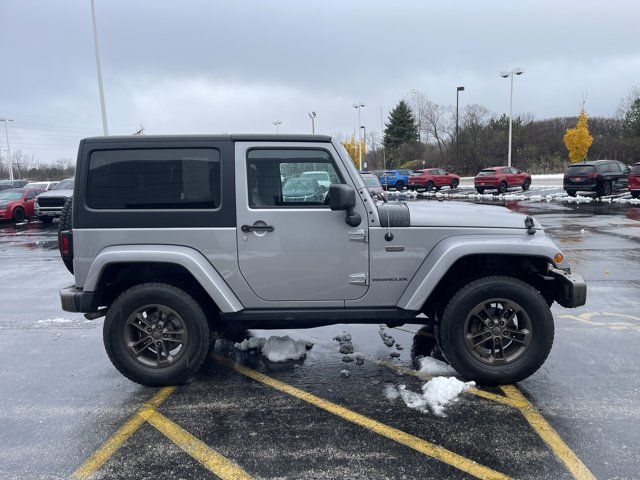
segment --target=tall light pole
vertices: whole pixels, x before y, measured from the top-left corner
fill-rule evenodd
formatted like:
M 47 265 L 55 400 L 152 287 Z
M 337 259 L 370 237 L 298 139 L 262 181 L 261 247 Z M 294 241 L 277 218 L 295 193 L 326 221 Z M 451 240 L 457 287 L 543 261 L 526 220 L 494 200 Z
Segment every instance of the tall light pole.
M 359 170 L 362 171 L 362 151 L 361 144 L 362 146 L 361 139 L 361 130 L 360 128 L 362 124 L 361 119 L 361 108 L 366 106 L 362 102 L 358 102 L 353 104 L 353 107 L 358 110 L 358 142 L 359 164 Z
M 313 111 L 309 113 L 308 114 L 311 120 L 312 134 L 315 134 L 315 120 L 317 117 L 316 113 L 317 112 Z
M 99 90 L 100 101 L 101 105 L 101 111 L 103 127 L 103 133 L 106 137 L 108 134 L 108 129 L 104 94 L 100 60 L 99 56 L 98 39 L 94 0 L 91 0 L 92 17 L 93 29 L 94 43 Z
M 4 122 L 6 139 L 8 156 L 8 162 L 9 178 L 12 182 L 14 179 L 12 162 L 11 153 L 9 140 L 7 122 L 12 122 L 15 120 L 6 118 L 0 118 L 0 122 Z
M 362 125 L 360 127 L 361 131 L 362 129 L 363 135 L 363 143 L 365 146 L 365 151 L 366 149 L 366 126 Z M 367 163 L 365 160 L 365 168 L 368 168 L 366 164 Z
M 509 113 L 509 120 L 508 143 L 508 166 L 510 167 L 512 163 L 512 114 L 513 92 L 513 81 L 514 75 L 520 75 L 524 73 L 524 70 L 521 68 L 516 68 L 509 71 L 504 71 L 499 74 L 503 78 L 510 78 L 510 90 Z
M 459 142 L 458 138 L 459 122 L 459 93 L 465 90 L 465 86 L 458 86 L 456 93 L 456 165 L 455 163 L 456 174 L 459 167 Z
M 282 123 L 282 121 L 278 120 L 272 122 L 276 129 L 276 134 L 280 133 L 279 132 L 279 127 Z

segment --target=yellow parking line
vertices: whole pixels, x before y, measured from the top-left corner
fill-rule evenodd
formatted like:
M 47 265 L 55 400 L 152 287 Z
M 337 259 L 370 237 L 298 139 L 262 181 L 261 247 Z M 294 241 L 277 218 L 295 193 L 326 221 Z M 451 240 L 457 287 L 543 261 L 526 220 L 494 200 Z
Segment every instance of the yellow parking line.
M 72 474 L 72 478 L 81 479 L 87 478 L 100 468 L 120 447 L 147 419 L 153 412 L 155 408 L 161 405 L 175 389 L 177 387 L 164 387 L 141 407 L 112 435 Z
M 595 477 L 585 465 L 562 439 L 553 428 L 538 411 L 514 385 L 507 385 L 501 387 L 506 396 L 514 402 L 521 413 L 542 439 L 552 450 L 555 454 L 564 464 L 576 480 L 580 480 L 595 479 Z
M 478 478 L 487 479 L 508 479 L 509 477 L 439 446 L 397 429 L 386 425 L 350 410 L 346 408 L 270 377 L 247 367 L 235 363 L 227 358 L 214 353 L 213 356 L 217 362 L 243 375 L 315 406 L 346 420 L 413 449 L 423 454 L 441 461 Z
M 210 471 L 219 477 L 224 480 L 249 480 L 253 478 L 237 465 L 213 450 L 188 432 L 159 413 L 154 411 L 146 420 L 179 447 L 199 462 Z

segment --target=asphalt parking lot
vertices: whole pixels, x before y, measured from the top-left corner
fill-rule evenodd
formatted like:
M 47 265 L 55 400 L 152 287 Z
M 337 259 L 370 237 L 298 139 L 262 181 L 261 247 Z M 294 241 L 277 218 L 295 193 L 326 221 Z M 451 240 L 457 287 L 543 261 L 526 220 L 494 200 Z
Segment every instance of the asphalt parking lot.
M 188 384 L 175 388 L 155 389 L 138 386 L 121 376 L 109 362 L 102 345 L 102 320 L 88 321 L 83 316 L 61 312 L 57 290 L 74 282 L 57 256 L 56 225 L 0 223 L 0 402 L 0 478 L 186 479 L 191 478 L 597 478 L 640 479 L 640 205 L 623 202 L 570 202 L 554 200 L 562 191 L 552 185 L 500 199 L 471 199 L 472 189 L 460 188 L 458 201 L 486 201 L 535 216 L 560 245 L 574 269 L 589 282 L 588 304 L 572 311 L 553 306 L 557 336 L 549 359 L 535 375 L 517 385 L 467 391 L 440 416 L 411 409 L 399 400 L 385 397 L 386 388 L 402 384 L 415 391 L 428 379 L 415 371 L 414 357 L 423 354 L 430 335 L 415 325 L 384 329 L 404 348 L 388 347 L 381 340 L 378 326 L 336 326 L 302 330 L 249 332 L 255 336 L 285 335 L 315 343 L 303 360 L 279 363 L 235 349 L 231 340 L 217 338 L 203 370 Z M 348 332 L 363 363 L 345 363 L 334 336 Z

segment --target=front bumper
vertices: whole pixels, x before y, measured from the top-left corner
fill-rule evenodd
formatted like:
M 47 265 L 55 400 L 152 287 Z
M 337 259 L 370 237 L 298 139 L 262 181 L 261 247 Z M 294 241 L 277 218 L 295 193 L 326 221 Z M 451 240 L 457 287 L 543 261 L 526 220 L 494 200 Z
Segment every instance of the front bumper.
M 49 217 L 56 218 L 60 217 L 62 209 L 55 207 L 39 207 L 37 204 L 35 207 L 35 212 L 36 216 L 41 217 Z
M 77 313 L 78 312 L 85 313 L 94 312 L 98 310 L 97 298 L 94 292 L 85 292 L 73 286 L 64 288 L 59 291 L 61 302 L 61 306 L 64 311 Z
M 554 279 L 555 283 L 555 300 L 562 306 L 566 308 L 574 308 L 582 306 L 586 303 L 587 286 L 583 278 L 579 275 L 551 267 L 550 266 L 549 273 Z

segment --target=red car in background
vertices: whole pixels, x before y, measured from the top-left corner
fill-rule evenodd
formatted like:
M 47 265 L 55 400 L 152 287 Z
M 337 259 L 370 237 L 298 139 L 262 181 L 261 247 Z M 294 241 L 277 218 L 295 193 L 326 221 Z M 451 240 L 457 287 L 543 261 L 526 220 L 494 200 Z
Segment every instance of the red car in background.
M 505 193 L 509 187 L 520 187 L 525 191 L 529 189 L 531 184 L 531 175 L 516 168 L 505 166 L 498 167 L 492 167 L 481 170 L 475 177 L 474 182 L 476 190 L 481 194 L 486 190 L 491 189 L 495 189 L 500 193 Z
M 13 220 L 17 223 L 21 223 L 24 219 L 34 215 L 34 201 L 36 196 L 45 190 L 18 188 L 11 189 L 0 191 L 0 220 Z
M 453 189 L 459 188 L 460 178 L 458 175 L 450 173 L 442 169 L 436 168 L 431 168 L 429 169 L 424 169 L 416 170 L 408 177 L 408 188 L 411 190 L 425 189 L 426 191 L 430 191 L 434 189 L 440 190 L 440 187 L 447 186 Z
M 640 161 L 632 166 L 629 174 L 628 181 L 628 187 L 631 194 L 633 198 L 640 198 Z

